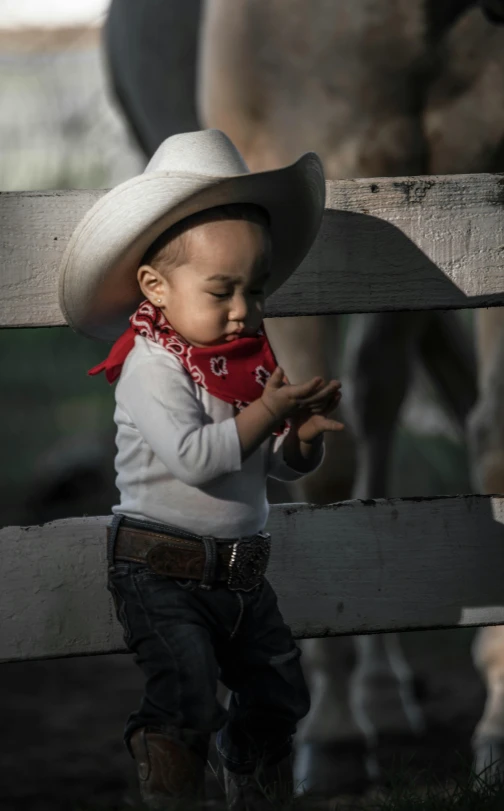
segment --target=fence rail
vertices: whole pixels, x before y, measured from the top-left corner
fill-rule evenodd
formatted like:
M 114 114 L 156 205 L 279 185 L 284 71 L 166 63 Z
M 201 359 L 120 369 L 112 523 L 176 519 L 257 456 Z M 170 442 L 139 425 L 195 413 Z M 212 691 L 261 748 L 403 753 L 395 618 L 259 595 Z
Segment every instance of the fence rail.
M 287 620 L 299 638 L 346 633 L 504 623 L 504 527 L 504 498 L 463 495 L 455 498 L 355 501 L 319 508 L 301 504 L 272 506 L 269 527 L 274 540 L 270 574 Z M 267 315 L 282 315 L 474 307 L 504 304 L 504 175 L 483 175 L 328 182 L 328 204 L 318 242 L 297 273 L 268 303 Z M 0 661 L 111 652 L 125 648 L 105 584 L 106 575 L 104 529 L 108 517 L 68 519 L 41 526 L 0 529 L 2 584 L 0 591 Z M 0 195 L 0 327 L 39 327 L 65 324 L 57 303 L 57 269 L 61 255 L 76 223 L 103 191 L 13 193 Z
M 301 267 L 267 303 L 267 316 L 459 308 L 504 304 L 504 175 L 482 174 L 457 176 L 345 180 L 327 183 L 327 207 L 319 238 Z M 0 326 L 33 327 L 64 325 L 57 299 L 57 274 L 60 257 L 77 222 L 104 191 L 4 193 L 0 195 L 0 262 L 2 269 L 0 285 Z
M 504 591 L 501 584 L 504 567 L 504 498 L 466 495 L 452 498 L 353 501 L 317 508 L 305 504 L 272 506 L 268 528 L 274 539 L 269 577 L 278 592 L 280 605 L 297 638 L 353 633 L 504 623 Z M 2 587 L 0 591 L 0 661 L 115 652 L 125 649 L 106 586 L 105 517 L 61 520 L 41 526 L 4 528 L 0 533 L 2 560 Z

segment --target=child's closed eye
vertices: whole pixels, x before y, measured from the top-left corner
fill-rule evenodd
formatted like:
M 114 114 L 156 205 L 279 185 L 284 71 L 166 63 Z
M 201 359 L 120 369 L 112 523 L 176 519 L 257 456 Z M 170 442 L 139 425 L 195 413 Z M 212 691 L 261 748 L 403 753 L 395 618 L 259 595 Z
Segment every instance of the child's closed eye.
M 220 293 L 210 292 L 211 296 L 219 300 L 223 300 L 230 297 L 233 293 Z M 259 289 L 257 290 L 252 290 L 249 295 L 256 296 L 264 296 L 264 289 Z

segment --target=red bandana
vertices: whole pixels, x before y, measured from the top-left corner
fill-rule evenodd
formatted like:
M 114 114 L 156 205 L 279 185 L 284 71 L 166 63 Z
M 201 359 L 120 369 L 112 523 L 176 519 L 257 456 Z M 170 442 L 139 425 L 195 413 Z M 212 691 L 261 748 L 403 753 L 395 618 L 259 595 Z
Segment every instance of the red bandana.
M 190 344 L 172 328 L 161 310 L 145 300 L 129 319 L 131 325 L 114 344 L 107 358 L 87 372 L 90 376 L 105 371 L 108 382 L 112 383 L 119 377 L 123 363 L 134 345 L 135 335 L 139 334 L 161 345 L 168 351 L 175 355 L 195 382 L 217 398 L 233 404 L 239 411 L 260 397 L 267 381 L 277 364 L 267 337 L 262 329 L 258 330 L 255 336 L 240 338 L 214 346 L 196 347 Z M 280 435 L 289 430 L 286 422 L 274 435 Z

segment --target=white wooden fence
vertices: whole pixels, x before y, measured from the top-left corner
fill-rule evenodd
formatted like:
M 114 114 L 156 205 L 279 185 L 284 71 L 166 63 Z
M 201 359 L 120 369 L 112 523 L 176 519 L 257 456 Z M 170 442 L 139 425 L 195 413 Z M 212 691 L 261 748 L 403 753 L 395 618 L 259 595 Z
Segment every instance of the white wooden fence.
M 351 501 L 324 507 L 305 505 L 273 505 L 268 527 L 274 540 L 270 573 L 285 615 L 298 638 L 346 633 L 504 623 L 504 498 L 483 496 L 462 496 L 446 498 Z M 476 307 L 504 304 L 504 175 L 483 175 L 343 181 L 328 183 L 328 201 L 323 227 L 314 249 L 290 281 L 268 301 L 267 316 Z M 109 517 L 68 519 L 41 526 L 0 529 L 0 661 L 111 652 L 125 649 L 106 588 L 105 527 Z M 57 302 L 57 274 L 60 257 L 77 221 L 103 191 L 9 193 L 0 195 L 0 327 L 39 327 L 65 324 Z

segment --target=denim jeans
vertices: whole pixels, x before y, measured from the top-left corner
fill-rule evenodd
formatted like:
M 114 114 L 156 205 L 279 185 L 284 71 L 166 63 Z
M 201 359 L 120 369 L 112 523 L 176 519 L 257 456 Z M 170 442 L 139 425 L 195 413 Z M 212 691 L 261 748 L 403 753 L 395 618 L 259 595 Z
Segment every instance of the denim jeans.
M 109 572 L 108 586 L 114 599 L 117 616 L 123 627 L 125 642 L 146 677 L 145 686 L 139 709 L 131 714 L 126 725 L 124 737 L 128 749 L 131 735 L 137 727 L 153 728 L 174 734 L 206 758 L 211 732 L 218 732 L 216 743 L 222 761 L 229 770 L 244 773 L 252 771 L 259 762 L 274 764 L 290 753 L 297 722 L 309 711 L 309 695 L 299 661 L 300 651 L 280 613 L 275 593 L 267 580 L 250 592 L 230 591 L 224 582 L 209 590 L 199 589 L 197 581 L 179 581 L 153 573 L 144 563 L 116 562 Z M 217 679 L 233 691 L 227 711 L 216 699 Z

